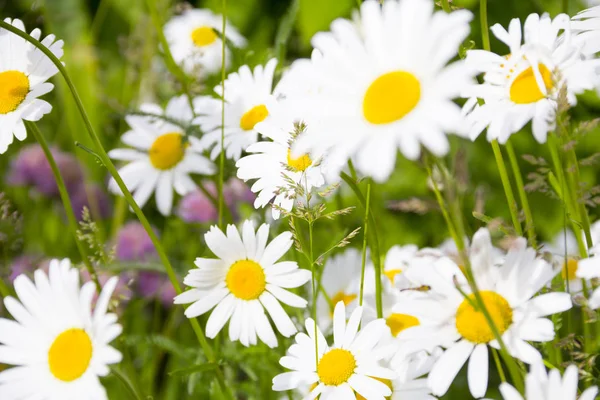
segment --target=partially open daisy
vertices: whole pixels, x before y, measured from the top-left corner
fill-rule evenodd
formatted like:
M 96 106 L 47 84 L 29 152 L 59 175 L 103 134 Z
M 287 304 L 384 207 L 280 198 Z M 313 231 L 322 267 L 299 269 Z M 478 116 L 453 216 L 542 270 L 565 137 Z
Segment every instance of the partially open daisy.
M 170 19 L 164 26 L 164 33 L 174 59 L 188 73 L 204 73 L 211 74 L 220 70 L 222 65 L 222 42 L 218 34 L 222 29 L 222 16 L 216 15 L 207 9 L 188 9 L 181 14 Z M 231 24 L 227 22 L 226 37 L 236 46 L 241 48 L 247 42 Z M 230 49 L 226 47 L 226 67 L 230 64 L 231 53 Z
M 265 66 L 259 65 L 252 70 L 246 65 L 242 66 L 239 71 L 229 74 L 225 82 L 225 91 L 221 85 L 214 87 L 214 91 L 225 100 L 224 148 L 227 157 L 237 161 L 245 150 L 258 139 L 258 132 L 256 125 L 266 119 L 276 98 L 272 95 L 273 77 L 277 60 L 272 58 Z M 222 119 L 222 100 L 207 96 L 203 96 L 195 99 L 194 106 L 197 116 L 196 121 L 200 126 L 204 134 L 202 141 L 203 146 L 209 147 L 214 146 L 211 153 L 211 158 L 216 158 L 221 151 Z
M 574 364 L 567 367 L 562 378 L 559 370 L 553 369 L 548 373 L 541 362 L 532 366 L 525 380 L 525 398 L 514 387 L 507 383 L 500 384 L 500 391 L 504 400 L 594 400 L 598 392 L 598 388 L 595 386 L 588 388 L 578 397 L 578 368 Z
M 133 192 L 134 198 L 139 206 L 143 207 L 153 193 L 155 193 L 157 208 L 164 215 L 170 215 L 173 203 L 173 189 L 179 194 L 184 195 L 194 190 L 197 186 L 188 175 L 192 173 L 210 175 L 215 172 L 215 165 L 200 153 L 204 150 L 197 138 L 186 134 L 184 127 L 193 119 L 191 109 L 185 95 L 171 99 L 164 111 L 158 106 L 151 104 L 142 105 L 141 111 L 150 115 L 128 115 L 125 119 L 132 129 L 121 136 L 122 142 L 136 149 L 114 149 L 109 152 L 110 158 L 130 162 L 118 171 L 129 190 Z M 122 193 L 112 178 L 108 187 L 116 194 Z
M 13 136 L 22 141 L 26 138 L 27 134 L 23 121 L 38 121 L 53 108 L 50 104 L 38 98 L 53 89 L 53 84 L 45 82 L 59 71 L 50 60 L 38 49 L 24 39 L 4 29 L 0 29 L 0 51 L 2 55 L 0 59 L 0 154 L 6 152 L 8 147 L 13 141 Z M 49 35 L 40 40 L 41 30 L 35 29 L 29 34 L 40 41 L 59 59 L 63 54 L 63 40 L 56 41 L 55 35 Z M 12 20 L 8 17 L 5 21 L 21 31 L 26 31 L 23 22 L 17 19 Z
M 307 334 L 299 332 L 296 336 L 296 343 L 289 348 L 288 355 L 281 358 L 280 365 L 293 371 L 283 373 L 273 378 L 273 391 L 282 391 L 294 389 L 300 386 L 312 385 L 311 392 L 307 398 L 312 399 L 318 397 L 324 399 L 356 399 L 359 395 L 368 400 L 384 400 L 385 396 L 390 396 L 392 392 L 387 384 L 381 381 L 395 378 L 394 372 L 380 365 L 380 361 L 387 355 L 389 349 L 379 343 L 385 329 L 385 322 L 381 320 L 373 321 L 359 330 L 362 308 L 356 308 L 346 324 L 346 308 L 342 301 L 335 305 L 334 318 L 334 345 L 330 347 L 320 330 L 316 327 L 313 319 L 307 319 L 305 325 Z
M 335 306 L 338 302 L 342 301 L 350 313 L 358 305 L 360 284 L 361 268 L 361 253 L 357 249 L 351 248 L 347 248 L 344 252 L 331 257 L 326 261 L 321 278 L 321 286 L 317 300 L 317 318 L 320 329 L 327 334 L 330 330 L 333 320 L 333 311 Z
M 579 47 L 571 35 L 569 17 L 563 13 L 552 19 L 547 15 L 530 14 L 526 19 L 522 31 L 520 20 L 515 18 L 510 22 L 508 31 L 496 23 L 491 29 L 494 35 L 509 47 L 508 55 L 502 56 L 485 50 L 470 50 L 466 58 L 468 65 L 484 74 L 484 83 L 465 89 L 464 95 L 471 97 L 464 107 L 470 138 L 475 139 L 487 126 L 487 140 L 497 139 L 504 144 L 513 133 L 518 132 L 531 120 L 533 135 L 540 144 L 546 141 L 548 131 L 554 128 L 559 91 L 565 86 L 568 103 L 574 106 L 577 102 L 576 95 L 596 86 L 600 78 L 595 69 L 598 65 L 597 61 L 584 59 Z M 479 106 L 478 98 L 484 100 L 485 104 Z
M 49 277 L 41 270 L 36 270 L 34 282 L 24 275 L 20 275 L 13 283 L 19 300 L 8 296 L 4 300 L 5 307 L 16 320 L 0 319 L 0 363 L 16 366 L 0 373 L 0 391 L 2 399 L 10 400 L 31 399 L 58 399 L 73 400 L 86 398 L 100 400 L 107 399 L 106 393 L 98 378 L 109 374 L 108 365 L 120 362 L 122 354 L 109 345 L 121 332 L 121 326 L 116 323 L 117 316 L 107 312 L 109 301 L 119 278 L 113 277 L 106 283 L 92 311 L 95 291 L 94 282 L 87 282 L 80 288 L 78 271 L 72 268 L 69 260 L 51 260 L 49 268 Z
M 330 32 L 316 34 L 312 40 L 314 49 L 310 65 L 296 69 L 296 87 L 300 89 L 299 93 L 290 90 L 285 96 L 298 102 L 299 109 L 306 109 L 307 131 L 298 138 L 296 151 L 320 157 L 327 153 L 328 175 L 337 176 L 351 158 L 361 173 L 378 181 L 386 180 L 394 168 L 398 148 L 409 160 L 419 157 L 421 144 L 437 155 L 445 155 L 449 148 L 447 133 L 459 131 L 460 109 L 451 99 L 458 97 L 462 86 L 470 83 L 473 76 L 462 61 L 447 64 L 457 53 L 460 43 L 467 37 L 472 14 L 464 9 L 450 13 L 434 12 L 434 2 L 430 0 L 386 0 L 382 6 L 378 0 L 363 1 L 358 25 L 346 19 L 337 19 L 332 23 Z
M 190 270 L 183 283 L 193 288 L 174 298 L 176 304 L 193 304 L 184 312 L 188 318 L 194 318 L 205 313 L 214 308 L 207 322 L 206 335 L 211 338 L 215 337 L 228 320 L 230 341 L 239 341 L 245 346 L 255 345 L 258 338 L 272 348 L 277 346 L 277 339 L 265 312 L 265 308 L 277 329 L 283 336 L 288 337 L 296 333 L 297 329 L 280 304 L 281 302 L 292 307 L 305 308 L 308 301 L 287 290 L 302 286 L 311 278 L 311 272 L 299 269 L 296 262 L 288 261 L 277 262 L 292 246 L 291 232 L 282 233 L 267 245 L 270 225 L 264 224 L 255 232 L 253 221 L 245 221 L 240 235 L 234 225 L 228 225 L 226 235 L 214 225 L 204 237 L 208 248 L 218 257 L 217 259 L 197 258 L 195 263 L 198 268 Z
M 568 293 L 550 293 L 533 297 L 558 273 L 548 262 L 536 257 L 535 249 L 527 248 L 525 238 L 517 238 L 502 265 L 494 265 L 493 248 L 487 229 L 481 229 L 474 235 L 469 258 L 473 273 L 482 299 L 511 355 L 527 363 L 533 363 L 541 359 L 540 353 L 526 341 L 545 342 L 554 339 L 554 327 L 552 321 L 543 317 L 571 309 L 571 299 Z M 458 265 L 448 258 L 440 258 L 428 268 L 412 268 L 406 274 L 416 274 L 432 288 L 425 295 L 413 303 L 413 315 L 418 318 L 427 318 L 438 323 L 417 326 L 407 329 L 404 335 L 409 338 L 415 349 L 431 346 L 433 340 L 446 349 L 433 367 L 428 377 L 433 393 L 440 396 L 444 394 L 464 364 L 469 358 L 468 381 L 471 394 L 477 398 L 484 396 L 487 389 L 489 371 L 487 346 L 499 347 L 494 335 L 482 312 L 474 308 L 475 297 Z M 468 298 L 463 297 L 462 291 Z
M 238 178 L 245 180 L 257 179 L 251 190 L 259 193 L 254 204 L 256 208 L 263 207 L 273 200 L 273 204 L 277 206 L 272 208 L 272 215 L 277 220 L 280 215 L 280 207 L 287 211 L 291 211 L 295 202 L 297 194 L 296 185 L 300 186 L 308 192 L 325 184 L 319 160 L 313 160 L 306 153 L 297 157 L 292 157 L 291 148 L 293 141 L 304 129 L 303 123 L 293 118 L 288 112 L 284 111 L 284 104 L 275 107 L 279 112 L 272 114 L 256 126 L 263 136 L 270 138 L 273 141 L 260 141 L 249 146 L 246 151 L 251 154 L 240 159 L 236 164 Z
M 581 42 L 583 46 L 583 52 L 587 55 L 593 55 L 600 52 L 600 5 L 583 11 L 574 16 L 571 25 L 573 30 L 577 35 L 576 40 Z

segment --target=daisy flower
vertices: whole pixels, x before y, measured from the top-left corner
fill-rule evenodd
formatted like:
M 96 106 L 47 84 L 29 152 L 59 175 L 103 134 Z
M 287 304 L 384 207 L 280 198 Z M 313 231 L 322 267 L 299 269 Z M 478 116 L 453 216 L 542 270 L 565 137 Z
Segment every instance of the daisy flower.
M 288 261 L 277 262 L 292 246 L 292 236 L 290 232 L 283 232 L 267 245 L 270 225 L 264 224 L 255 232 L 253 221 L 245 221 L 240 235 L 234 225 L 228 225 L 226 234 L 214 225 L 204 237 L 208 248 L 218 257 L 217 259 L 197 258 L 195 263 L 198 268 L 190 270 L 183 282 L 192 289 L 183 293 L 175 298 L 175 304 L 193 304 L 186 309 L 185 314 L 188 318 L 194 318 L 205 313 L 214 308 L 207 322 L 206 335 L 213 339 L 229 320 L 229 337 L 231 341 L 239 341 L 245 346 L 255 345 L 258 338 L 272 348 L 277 346 L 277 339 L 265 312 L 265 308 L 278 331 L 285 337 L 290 337 L 298 330 L 279 302 L 298 308 L 306 308 L 307 301 L 285 289 L 298 288 L 311 279 L 311 272 L 299 269 L 296 262 Z
M 52 110 L 52 105 L 38 98 L 51 91 L 54 86 L 46 81 L 58 72 L 56 66 L 40 50 L 24 39 L 11 32 L 0 28 L 0 52 L 2 56 L 0 60 L 0 154 L 4 153 L 13 141 L 13 136 L 22 141 L 26 138 L 27 134 L 23 121 L 37 121 Z M 59 59 L 63 54 L 63 40 L 56 41 L 55 35 L 49 35 L 41 39 L 41 30 L 35 29 L 29 34 L 45 46 Z M 23 21 L 7 18 L 4 21 L 25 33 Z
M 326 261 L 321 278 L 321 286 L 317 300 L 317 318 L 319 326 L 321 330 L 328 333 L 331 327 L 333 320 L 333 308 L 338 302 L 342 301 L 350 313 L 358 304 L 358 300 L 360 288 L 360 281 L 362 261 L 361 252 L 354 248 L 347 248 L 344 252 L 331 257 Z
M 574 32 L 578 33 L 576 40 L 581 41 L 583 45 L 583 52 L 587 55 L 593 55 L 600 52 L 600 6 L 597 6 L 583 11 L 574 16 L 571 25 Z
M 245 150 L 258 139 L 258 131 L 255 126 L 268 116 L 272 107 L 276 100 L 272 94 L 273 76 L 277 63 L 277 59 L 271 59 L 265 66 L 259 65 L 252 70 L 246 65 L 242 66 L 239 71 L 229 74 L 225 82 L 225 91 L 221 84 L 213 89 L 217 95 L 225 99 L 224 147 L 227 157 L 237 161 Z M 211 153 L 211 159 L 216 158 L 221 151 L 222 119 L 222 100 L 207 96 L 203 96 L 195 99 L 194 106 L 197 116 L 195 122 L 199 124 L 204 134 L 202 141 L 203 146 L 208 147 L 214 146 Z
M 526 341 L 545 342 L 554 339 L 554 324 L 546 316 L 564 311 L 572 307 L 569 293 L 550 293 L 534 297 L 558 272 L 547 262 L 537 257 L 534 249 L 527 248 L 525 238 L 516 239 L 501 265 L 494 264 L 493 249 L 488 229 L 481 229 L 474 235 L 469 257 L 473 273 L 481 297 L 511 355 L 529 364 L 539 361 L 542 355 Z M 444 394 L 464 364 L 469 358 L 468 381 L 471 394 L 477 398 L 484 396 L 488 386 L 488 345 L 498 349 L 498 344 L 482 312 L 475 309 L 472 304 L 475 297 L 458 265 L 448 258 L 441 258 L 429 267 L 413 268 L 406 272 L 426 282 L 431 290 L 425 292 L 426 296 L 420 298 L 413 302 L 412 315 L 419 319 L 429 319 L 430 323 L 408 328 L 404 334 L 416 351 L 437 343 L 446 349 L 436 362 L 428 376 L 428 382 L 434 394 L 440 396 Z M 461 291 L 469 297 L 463 297 Z
M 552 19 L 547 15 L 530 14 L 526 19 L 522 31 L 520 21 L 517 17 L 510 22 L 508 31 L 498 24 L 494 25 L 491 29 L 494 35 L 509 47 L 509 54 L 505 56 L 482 50 L 472 50 L 467 53 L 467 64 L 484 74 L 484 83 L 466 88 L 464 95 L 471 97 L 464 107 L 470 138 L 474 140 L 487 126 L 487 137 L 489 141 L 496 139 L 504 144 L 512 134 L 518 132 L 531 120 L 533 135 L 540 144 L 546 141 L 548 131 L 554 129 L 559 91 L 562 87 L 566 87 L 568 103 L 574 106 L 577 102 L 576 95 L 595 87 L 600 78 L 596 72 L 597 61 L 585 59 L 572 37 L 569 25 L 569 17 L 563 13 Z M 486 103 L 479 106 L 477 98 L 483 99 Z
M 222 66 L 222 42 L 215 30 L 219 33 L 222 29 L 222 16 L 213 14 L 209 9 L 191 9 L 185 11 L 181 14 L 170 19 L 164 26 L 164 34 L 175 62 L 181 66 L 187 73 L 204 72 L 211 74 L 220 70 Z M 231 24 L 227 21 L 226 36 L 236 47 L 243 47 L 246 41 Z M 226 68 L 230 63 L 231 53 L 230 49 L 226 47 Z
M 595 256 L 588 258 L 579 261 L 575 274 L 577 278 L 588 280 L 600 278 L 600 246 L 596 246 L 589 252 Z M 600 308 L 600 286 L 592 292 L 587 301 L 587 306 L 592 309 L 596 309 Z
M 346 325 L 346 308 L 342 301 L 335 305 L 333 334 L 334 344 L 330 347 L 320 330 L 316 327 L 313 319 L 307 319 L 305 325 L 307 334 L 299 332 L 296 336 L 296 342 L 288 349 L 288 355 L 281 358 L 280 364 L 291 371 L 277 375 L 273 380 L 273 391 L 282 391 L 294 389 L 300 386 L 313 385 L 309 395 L 305 398 L 313 399 L 317 397 L 324 399 L 356 399 L 358 394 L 367 400 L 384 400 L 385 396 L 390 396 L 393 392 L 382 380 L 395 378 L 393 371 L 380 365 L 379 361 L 387 355 L 388 349 L 379 343 L 385 329 L 385 322 L 381 320 L 373 321 L 358 331 L 363 309 L 358 307 L 352 313 Z
M 165 111 L 155 104 L 143 104 L 140 111 L 152 115 L 129 115 L 124 118 L 132 129 L 121 136 L 121 141 L 135 149 L 114 149 L 107 154 L 115 160 L 130 161 L 119 172 L 128 189 L 133 192 L 133 196 L 138 206 L 143 207 L 154 191 L 156 198 L 156 205 L 162 215 L 170 215 L 173 202 L 173 189 L 180 195 L 184 195 L 196 189 L 196 185 L 188 175 L 192 173 L 210 175 L 215 173 L 215 165 L 201 154 L 204 149 L 200 144 L 200 140 L 190 135 L 186 136 L 184 128 L 170 121 L 176 121 L 187 125 L 192 119 L 192 112 L 185 96 L 179 96 L 170 100 Z M 110 179 L 109 188 L 114 194 L 122 194 L 114 179 Z M 160 117 L 165 116 L 169 121 Z
M 598 388 L 594 386 L 587 389 L 578 397 L 577 395 L 578 379 L 578 368 L 574 364 L 567 367 L 562 378 L 559 370 L 553 369 L 548 373 L 541 362 L 532 366 L 525 380 L 525 397 L 522 396 L 514 387 L 507 383 L 500 384 L 500 391 L 504 400 L 594 400 L 598 392 Z
M 394 169 L 398 149 L 408 158 L 413 160 L 419 157 L 421 144 L 438 156 L 444 155 L 450 150 L 446 133 L 460 131 L 460 108 L 451 100 L 457 97 L 463 86 L 472 82 L 473 74 L 461 60 L 447 65 L 457 54 L 457 49 L 470 32 L 469 23 L 473 15 L 464 9 L 450 13 L 434 12 L 434 2 L 430 0 L 388 0 L 381 6 L 379 1 L 371 0 L 362 3 L 358 24 L 346 19 L 337 19 L 332 23 L 330 32 L 316 34 L 311 41 L 315 48 L 310 63 L 302 59 L 295 75 L 299 92 L 292 90 L 284 94 L 298 103 L 298 108 L 306 112 L 307 131 L 299 137 L 294 151 L 321 157 L 327 153 L 328 173 L 332 178 L 338 175 L 350 158 L 361 173 L 380 182 L 386 180 Z
M 19 300 L 9 296 L 4 299 L 5 307 L 16 320 L 0 319 L 0 363 L 16 366 L 0 373 L 0 392 L 3 400 L 38 399 L 58 399 L 71 400 L 88 399 L 101 400 L 108 399 L 105 391 L 98 378 L 109 374 L 108 365 L 121 362 L 122 354 L 109 345 L 123 330 L 116 322 L 117 316 L 107 312 L 109 301 L 118 281 L 116 277 L 109 279 L 105 285 L 92 312 L 95 287 L 94 282 L 87 282 L 80 288 L 78 271 L 72 268 L 69 259 L 50 261 L 48 277 L 42 270 L 36 270 L 34 282 L 24 275 L 20 275 L 13 283 Z
M 263 207 L 273 200 L 273 204 L 287 211 L 291 211 L 296 200 L 296 190 L 294 185 L 301 185 L 308 193 L 314 188 L 320 188 L 325 183 L 319 160 L 313 161 L 307 153 L 297 157 L 292 157 L 291 145 L 296 136 L 304 129 L 303 124 L 285 113 L 283 105 L 279 106 L 280 112 L 273 113 L 263 121 L 256 125 L 257 130 L 272 141 L 260 141 L 249 146 L 246 151 L 251 154 L 240 159 L 236 164 L 238 169 L 237 176 L 245 181 L 255 179 L 257 180 L 251 189 L 259 193 L 254 203 L 255 208 Z M 272 214 L 274 219 L 278 219 L 280 215 L 280 209 L 272 207 Z

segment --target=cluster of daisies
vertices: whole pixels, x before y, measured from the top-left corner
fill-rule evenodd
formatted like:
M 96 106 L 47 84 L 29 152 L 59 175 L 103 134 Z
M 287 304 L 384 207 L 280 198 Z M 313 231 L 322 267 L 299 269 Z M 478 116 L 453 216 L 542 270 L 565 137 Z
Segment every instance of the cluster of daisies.
M 394 171 L 398 150 L 409 160 L 420 158 L 423 149 L 437 157 L 449 153 L 448 133 L 473 140 L 486 130 L 488 140 L 503 142 L 530 123 L 534 138 L 542 144 L 555 126 L 561 94 L 574 106 L 580 93 L 600 87 L 600 6 L 571 17 L 530 14 L 522 25 L 519 19 L 512 20 L 507 29 L 497 24 L 490 30 L 506 47 L 500 55 L 486 50 L 469 50 L 464 59 L 456 60 L 460 46 L 470 34 L 470 11 L 436 12 L 433 0 L 365 0 L 352 20 L 336 19 L 328 32 L 315 34 L 311 58 L 296 60 L 275 83 L 276 59 L 255 67 L 243 66 L 214 88 L 214 95 L 173 97 L 164 108 L 150 102 L 125 118 L 130 128 L 120 139 L 128 147 L 110 150 L 109 157 L 124 164 L 118 172 L 141 208 L 154 194 L 157 211 L 168 217 L 177 198 L 198 189 L 192 175 L 215 175 L 218 156 L 234 161 L 238 178 L 252 183 L 256 209 L 272 205 L 271 218 L 276 221 L 296 206 L 300 186 L 304 194 L 338 181 L 340 174 L 353 165 L 360 176 L 384 183 Z M 206 335 L 213 339 L 227 326 L 229 340 L 251 347 L 261 342 L 274 349 L 280 337 L 295 339 L 280 363 L 287 371 L 273 377 L 273 391 L 295 390 L 309 399 L 429 399 L 446 394 L 465 363 L 470 393 L 477 399 L 487 395 L 490 358 L 499 350 L 530 366 L 525 392 L 529 400 L 555 399 L 574 400 L 577 396 L 577 367 L 547 372 L 535 343 L 548 343 L 556 337 L 552 316 L 572 308 L 572 295 L 586 295 L 588 308 L 600 308 L 600 289 L 586 293 L 594 278 L 600 278 L 600 256 L 579 260 L 560 252 L 545 258 L 518 237 L 505 249 L 495 248 L 488 229 L 478 230 L 469 242 L 467 258 L 449 246 L 419 249 L 415 246 L 394 247 L 386 254 L 382 277 L 369 265 L 362 274 L 361 254 L 352 248 L 328 259 L 319 278 L 315 314 L 304 321 L 305 332 L 298 333 L 299 321 L 288 314 L 290 306 L 306 317 L 309 313 L 302 289 L 316 276 L 293 261 L 282 261 L 293 244 L 292 232 L 283 232 L 270 241 L 270 225 L 245 221 L 241 226 L 213 227 L 203 237 L 214 258 L 198 258 L 183 282 L 190 289 L 174 297 L 175 304 L 185 304 L 188 319 L 207 314 Z M 47 272 L 37 269 L 33 281 L 22 274 L 14 280 L 16 298 L 6 297 L 3 302 L 14 320 L 0 319 L 0 363 L 16 366 L 0 373 L 1 399 L 106 399 L 99 377 L 109 374 L 109 365 L 120 362 L 121 354 L 109 345 L 121 332 L 116 315 L 107 312 L 117 279 L 109 280 L 96 300 L 94 283 L 79 284 L 79 273 L 66 261 L 53 260 Z M 38 48 L 10 31 L 0 29 L 0 50 L 9 49 L 0 61 L 0 152 L 5 152 L 14 139 L 26 139 L 25 121 L 36 121 L 52 110 L 50 104 L 38 98 L 54 88 L 47 80 L 59 71 Z M 174 60 L 192 77 L 214 73 L 231 64 L 232 53 L 245 45 L 245 39 L 229 24 L 225 35 L 219 34 L 223 18 L 205 10 L 188 10 L 168 22 L 163 29 Z M 59 59 L 62 54 L 62 43 L 51 35 L 40 41 Z M 570 292 L 552 291 L 552 281 L 557 276 L 574 283 Z M 504 382 L 499 389 L 506 400 L 523 398 L 515 388 Z M 579 399 L 594 399 L 598 389 L 589 387 Z M 18 30 L 26 30 L 19 20 L 4 20 Z M 120 195 L 114 179 L 108 188 Z M 30 36 L 41 39 L 37 28 Z M 464 98 L 463 108 L 454 102 Z

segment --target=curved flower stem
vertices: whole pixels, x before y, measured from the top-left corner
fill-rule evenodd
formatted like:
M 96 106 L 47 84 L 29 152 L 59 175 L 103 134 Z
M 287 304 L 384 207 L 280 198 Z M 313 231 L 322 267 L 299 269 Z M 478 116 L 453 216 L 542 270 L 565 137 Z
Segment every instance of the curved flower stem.
M 507 171 L 500 147 L 497 140 L 493 140 L 491 143 L 503 186 L 505 194 L 508 204 L 515 232 L 518 236 L 522 236 L 523 234 L 522 228 L 518 216 L 518 209 L 517 205 Z
M 443 10 L 448 13 L 451 12 L 451 6 L 450 8 L 449 0 L 441 0 L 441 5 Z
M 364 288 L 364 284 L 366 261 L 367 246 L 368 228 L 368 223 L 370 207 L 371 190 L 371 186 L 370 181 L 367 186 L 367 192 L 364 221 L 363 224 L 364 228 L 363 237 L 363 244 L 361 258 L 361 278 L 360 282 L 359 305 L 362 306 L 363 304 Z
M 534 248 L 537 247 L 534 223 L 526 192 L 525 191 L 523 179 L 514 148 L 509 140 L 505 145 L 513 172 L 515 179 L 519 196 L 523 209 L 525 217 L 526 230 L 529 241 L 529 245 Z
M 116 182 L 128 203 L 140 221 L 150 238 L 155 247 L 160 259 L 164 266 L 171 282 L 176 292 L 180 294 L 182 290 L 174 270 L 168 258 L 164 249 L 146 217 L 134 199 L 131 193 L 126 186 L 104 148 L 88 117 L 80 97 L 64 66 L 58 58 L 46 47 L 37 40 L 26 33 L 5 22 L 0 20 L 0 27 L 9 31 L 23 38 L 32 44 L 46 55 L 54 64 L 60 72 L 69 88 L 86 127 L 87 132 L 95 146 L 99 157 L 102 162 Z M 217 362 L 214 353 L 207 341 L 203 331 L 197 320 L 193 318 L 189 320 L 193 330 L 209 362 Z M 222 370 L 218 367 L 215 371 L 218 383 L 222 390 L 229 398 L 234 399 L 225 382 Z
M 490 51 L 491 47 L 489 33 L 489 29 L 487 13 L 487 0 L 480 0 L 480 22 L 481 26 L 482 44 L 484 50 Z
M 123 384 L 133 399 L 142 400 L 142 395 L 138 393 L 138 392 L 129 378 L 121 371 L 115 367 L 110 368 L 112 374 Z
M 222 57 L 221 76 L 222 93 L 221 100 L 221 136 L 220 141 L 221 151 L 219 157 L 219 171 L 218 192 L 218 224 L 221 229 L 223 229 L 223 219 L 224 197 L 223 191 L 224 179 L 225 155 L 224 138 L 225 140 L 225 88 L 226 72 L 225 68 L 226 58 L 226 27 L 227 23 L 226 16 L 226 7 L 227 5 L 226 0 L 222 0 L 222 36 L 223 34 L 221 57 Z
M 29 121 L 25 121 L 25 125 L 28 131 L 32 133 L 36 140 L 40 145 L 47 159 L 53 173 L 65 211 L 70 229 L 74 237 L 78 249 L 91 278 L 96 286 L 97 293 L 101 293 L 102 289 L 98 279 L 97 274 L 88 256 L 86 249 L 77 236 L 77 220 L 75 216 L 70 198 L 60 171 L 45 139 L 36 124 Z

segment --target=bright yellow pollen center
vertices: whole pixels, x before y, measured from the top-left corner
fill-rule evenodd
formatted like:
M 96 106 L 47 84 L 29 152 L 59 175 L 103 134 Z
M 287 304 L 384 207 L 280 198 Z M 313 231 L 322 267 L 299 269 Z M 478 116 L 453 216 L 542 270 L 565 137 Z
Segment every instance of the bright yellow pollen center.
M 393 388 L 391 380 L 382 378 L 372 377 L 374 379 L 383 383 L 390 388 L 390 389 L 393 393 Z M 357 393 L 356 394 L 356 400 L 366 400 L 366 398 L 361 395 Z M 387 400 L 388 399 L 391 399 L 391 396 L 389 396 L 384 398 Z
M 25 99 L 30 90 L 30 83 L 28 77 L 20 71 L 12 70 L 0 72 L 0 114 L 7 114 L 16 110 L 18 107 Z
M 192 40 L 196 46 L 200 47 L 209 45 L 215 42 L 218 37 L 212 27 L 204 26 L 196 29 L 191 33 Z
M 456 314 L 456 328 L 462 337 L 473 343 L 479 344 L 491 342 L 495 337 L 484 315 L 481 311 L 475 309 L 471 303 L 475 304 L 476 300 L 474 294 L 470 294 L 461 304 L 458 308 Z M 487 310 L 489 313 L 496 327 L 501 335 L 509 328 L 513 321 L 513 311 L 506 299 L 495 292 L 491 291 L 481 291 L 480 294 Z
M 333 386 L 337 386 L 347 382 L 354 372 L 356 365 L 356 361 L 352 353 L 347 350 L 341 349 L 332 349 L 323 355 L 317 366 L 317 373 L 321 382 L 326 385 Z
M 228 288 L 233 295 L 242 300 L 253 300 L 258 299 L 265 289 L 266 285 L 266 277 L 263 269 L 257 262 L 250 260 L 240 260 L 231 265 L 226 277 L 226 283 Z
M 513 102 L 519 104 L 527 104 L 537 102 L 545 97 L 539 87 L 534 75 L 533 68 L 529 67 L 517 76 L 511 85 L 510 90 L 510 97 Z M 545 86 L 548 91 L 553 88 L 553 81 L 552 74 L 544 64 L 538 64 L 539 70 L 544 82 Z
M 87 333 L 83 330 L 74 328 L 63 332 L 55 339 L 48 353 L 48 362 L 51 373 L 58 379 L 65 382 L 71 382 L 81 377 L 88 369 L 92 356 L 93 349 L 91 340 Z
M 291 155 L 291 151 L 292 150 L 288 149 L 287 158 L 287 162 L 288 166 L 298 172 L 302 172 L 312 165 L 312 161 L 308 155 L 303 155 L 297 158 L 293 158 Z
M 185 149 L 188 145 L 182 144 L 183 135 L 179 133 L 168 133 L 158 137 L 153 143 L 149 151 L 150 161 L 155 168 L 162 170 L 167 170 L 172 168 L 178 164 L 184 157 L 185 153 Z
M 387 124 L 401 119 L 413 110 L 420 100 L 421 92 L 420 82 L 413 74 L 403 71 L 393 71 L 380 76 L 371 84 L 364 95 L 363 104 L 363 113 L 366 120 L 373 124 Z
M 265 105 L 259 105 L 254 107 L 248 111 L 241 117 L 240 122 L 240 127 L 244 130 L 248 131 L 254 129 L 255 125 L 263 120 L 267 117 L 269 113 Z
M 400 269 L 392 269 L 384 271 L 384 273 L 389 280 L 393 285 L 395 277 L 396 276 L 402 272 L 402 270 Z
M 415 317 L 410 315 L 397 313 L 392 313 L 386 320 L 386 324 L 390 329 L 392 336 L 396 337 L 402 331 L 411 327 L 417 326 L 420 324 L 419 320 Z
M 344 305 L 346 306 L 356 299 L 358 295 L 354 294 L 347 294 L 343 292 L 339 292 L 332 297 L 331 296 L 331 301 L 334 307 L 335 307 L 335 305 L 341 301 L 343 301 Z
M 578 260 L 569 258 L 566 263 L 563 264 L 563 268 L 561 274 L 563 280 L 568 280 L 570 281 L 576 279 L 576 274 L 578 267 Z

